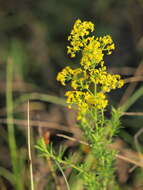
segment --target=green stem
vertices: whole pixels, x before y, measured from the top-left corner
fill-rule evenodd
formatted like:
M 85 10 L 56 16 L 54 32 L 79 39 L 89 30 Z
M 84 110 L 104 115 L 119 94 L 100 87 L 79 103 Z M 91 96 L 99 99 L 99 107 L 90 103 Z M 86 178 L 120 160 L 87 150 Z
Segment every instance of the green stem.
M 70 190 L 70 187 L 67 180 L 63 170 L 59 163 L 55 160 L 56 165 L 57 165 L 61 172 L 63 176 L 68 190 Z
M 101 112 L 101 125 L 103 128 L 104 122 L 104 109 L 102 109 Z
M 8 140 L 10 152 L 11 159 L 12 163 L 12 167 L 14 175 L 16 180 L 15 185 L 15 189 L 17 190 L 21 190 L 22 188 L 22 184 L 20 183 L 19 176 L 17 154 L 17 150 L 15 136 L 13 121 L 13 96 L 12 92 L 13 74 L 13 63 L 11 59 L 12 58 L 9 58 L 7 63 L 6 72 L 6 103 L 7 117 L 8 135 Z
M 124 112 L 128 110 L 142 95 L 143 97 L 143 87 L 140 88 L 130 97 L 126 103 L 125 102 L 123 106 L 121 106 L 121 108 L 120 108 L 122 112 Z
M 97 109 L 95 107 L 94 112 L 95 120 L 97 123 L 98 118 L 97 117 Z M 95 83 L 94 90 L 94 94 L 96 97 L 97 91 L 97 87 Z M 96 123 L 95 124 L 96 126 Z

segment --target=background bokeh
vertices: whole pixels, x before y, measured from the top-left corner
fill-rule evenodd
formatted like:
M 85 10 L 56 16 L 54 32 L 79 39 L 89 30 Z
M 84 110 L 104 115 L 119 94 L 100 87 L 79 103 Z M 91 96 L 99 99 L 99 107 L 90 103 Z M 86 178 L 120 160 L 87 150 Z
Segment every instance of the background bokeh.
M 26 93 L 41 93 L 60 97 L 64 97 L 65 88 L 61 87 L 56 80 L 56 76 L 59 71 L 68 64 L 75 66 L 79 60 L 71 60 L 66 53 L 67 39 L 73 24 L 76 19 L 87 20 L 91 21 L 95 24 L 97 36 L 110 34 L 114 40 L 116 48 L 113 54 L 106 58 L 108 68 L 111 73 L 120 73 L 124 79 L 135 76 L 142 78 L 135 83 L 127 83 L 123 88 L 111 93 L 109 97 L 111 104 L 117 107 L 119 103 L 123 105 L 134 92 L 142 86 L 143 66 L 143 0 L 82 0 L 42 0 L 38 1 L 28 0 L 0 0 L 0 90 L 0 115 L 1 119 L 0 130 L 0 166 L 10 170 L 11 168 L 7 138 L 7 126 L 4 120 L 6 117 L 6 67 L 9 58 L 13 60 L 14 66 L 13 95 L 15 101 Z M 31 119 L 51 122 L 60 126 L 62 124 L 69 126 L 74 125 L 74 114 L 66 109 L 48 102 L 39 101 L 39 98 L 36 96 L 35 100 L 31 102 Z M 143 116 L 138 116 L 134 115 L 130 116 L 122 116 L 122 126 L 117 143 L 122 148 L 124 147 L 129 148 L 133 151 L 137 152 L 134 141 L 134 136 L 143 126 Z M 143 189 L 143 185 L 142 178 L 143 174 L 142 169 L 138 167 L 129 173 L 129 169 L 132 165 L 120 163 L 118 170 L 118 178 L 119 183 L 123 189 L 139 190 Z M 26 134 L 25 129 L 20 123 L 15 126 L 18 148 L 26 153 Z M 23 121 L 26 117 L 26 104 L 19 104 L 14 111 L 14 117 Z M 142 112 L 143 104 L 143 97 L 136 101 L 136 103 L 127 111 L 134 112 Z M 2 176 L 0 179 L 0 190 L 13 189 L 9 180 Z M 54 137 L 55 130 L 50 130 L 51 138 L 55 142 L 61 142 L 60 138 Z M 39 132 L 35 127 L 34 132 L 35 139 L 38 138 Z M 142 134 L 139 139 L 141 150 L 143 145 Z M 45 189 L 40 186 L 39 190 Z M 52 124 L 49 124 L 52 129 Z M 26 160 L 26 155 L 24 159 Z

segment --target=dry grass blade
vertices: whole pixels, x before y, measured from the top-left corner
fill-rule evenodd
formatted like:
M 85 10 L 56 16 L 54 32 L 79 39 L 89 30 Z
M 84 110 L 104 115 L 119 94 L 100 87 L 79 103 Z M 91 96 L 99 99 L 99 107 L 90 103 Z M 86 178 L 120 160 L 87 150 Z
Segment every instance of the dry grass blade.
M 29 162 L 30 176 L 31 190 L 34 190 L 34 186 L 33 171 L 32 161 L 31 146 L 31 140 L 30 125 L 30 119 L 29 106 L 29 102 L 28 100 L 27 113 L 27 131 L 28 145 L 28 156 Z

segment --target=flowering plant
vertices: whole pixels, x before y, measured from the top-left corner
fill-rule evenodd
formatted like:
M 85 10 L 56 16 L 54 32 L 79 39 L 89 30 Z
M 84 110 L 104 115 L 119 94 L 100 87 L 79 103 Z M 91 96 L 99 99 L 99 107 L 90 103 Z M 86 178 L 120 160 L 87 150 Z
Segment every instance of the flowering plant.
M 72 158 L 64 160 L 62 158 L 62 154 L 57 155 L 53 150 L 51 146 L 46 147 L 43 141 L 37 146 L 43 155 L 55 161 L 56 163 L 69 166 L 76 170 L 80 175 L 83 180 L 83 185 L 89 190 L 101 190 L 116 189 L 115 184 L 114 176 L 114 172 L 115 168 L 113 164 L 115 160 L 116 152 L 109 148 L 112 141 L 113 137 L 117 133 L 120 126 L 120 119 L 121 113 L 117 109 L 112 108 L 111 118 L 109 119 L 105 118 L 104 111 L 108 104 L 107 93 L 114 89 L 123 87 L 124 82 L 120 79 L 120 75 L 116 75 L 108 73 L 107 68 L 104 62 L 104 55 L 110 55 L 115 48 L 112 38 L 108 35 L 101 37 L 96 37 L 92 35 L 94 30 L 94 23 L 86 21 L 82 22 L 79 18 L 75 23 L 72 30 L 68 40 L 70 44 L 67 48 L 68 50 L 68 54 L 73 58 L 78 54 L 76 53 L 81 53 L 80 63 L 78 68 L 73 69 L 69 66 L 65 67 L 62 71 L 58 73 L 57 80 L 61 82 L 61 84 L 65 86 L 69 82 L 72 90 L 66 92 L 67 101 L 70 109 L 72 105 L 75 105 L 78 111 L 77 117 L 79 126 L 83 132 L 85 140 L 89 147 L 89 151 L 87 155 L 80 161 L 76 164 L 72 162 Z M 68 185 L 68 189 L 70 189 Z

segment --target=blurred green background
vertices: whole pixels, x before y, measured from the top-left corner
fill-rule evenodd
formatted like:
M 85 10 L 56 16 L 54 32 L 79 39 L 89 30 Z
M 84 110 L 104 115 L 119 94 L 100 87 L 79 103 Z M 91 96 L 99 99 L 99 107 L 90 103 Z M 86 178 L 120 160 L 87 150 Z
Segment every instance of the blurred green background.
M 56 76 L 59 71 L 68 64 L 72 66 L 77 64 L 79 60 L 70 60 L 66 53 L 67 38 L 76 19 L 86 20 L 91 21 L 95 24 L 97 36 L 110 34 L 114 40 L 116 48 L 113 54 L 106 59 L 110 72 L 121 74 L 124 79 L 135 76 L 143 77 L 143 0 L 82 0 L 39 0 L 12 0 L 0 0 L 0 76 L 0 109 L 1 124 L 0 141 L 0 166 L 6 168 L 11 169 L 7 140 L 7 126 L 4 120 L 6 117 L 6 82 L 6 67 L 9 58 L 12 59 L 14 65 L 13 94 L 14 102 L 26 93 L 30 93 L 37 92 L 60 97 L 64 97 L 65 88 L 61 87 L 56 80 Z M 69 118 L 71 113 L 67 116 L 64 110 L 50 103 L 43 103 L 40 98 L 36 96 L 35 100 L 32 105 L 32 119 L 36 119 L 52 121 L 63 124 L 72 124 L 72 118 L 69 122 Z M 135 151 L 134 136 L 143 126 L 143 116 L 136 116 L 123 116 L 122 121 L 123 128 L 121 129 L 120 138 L 130 148 Z M 130 174 L 126 171 L 127 177 L 122 181 L 119 180 L 123 189 L 135 189 L 139 190 L 143 189 L 141 181 L 142 173 L 142 169 L 138 168 Z M 127 92 L 124 101 L 122 97 L 131 83 L 126 84 L 123 88 L 111 93 L 109 99 L 113 106 L 118 106 L 121 99 L 123 105 L 130 95 L 143 85 L 140 79 L 137 83 L 132 83 L 131 92 Z M 23 150 L 26 140 L 26 136 L 24 131 L 19 123 L 15 129 L 18 147 Z M 26 112 L 20 102 L 18 107 L 14 109 L 14 117 L 20 119 L 26 118 Z M 127 111 L 134 112 L 142 112 L 143 104 L 143 97 L 136 101 L 136 103 Z M 0 179 L 0 190 L 12 189 L 11 183 L 2 176 Z M 143 141 L 140 136 L 140 142 L 143 146 Z M 51 131 L 53 137 L 54 131 Z

